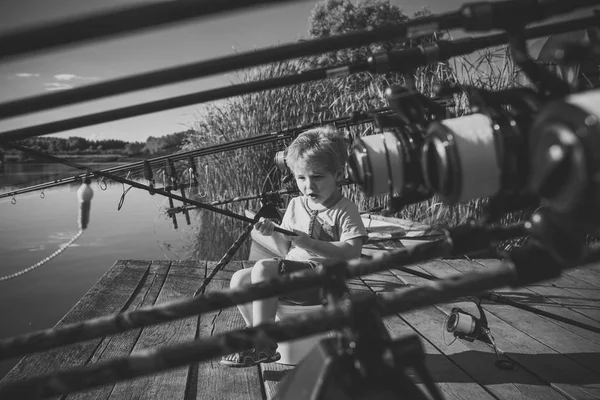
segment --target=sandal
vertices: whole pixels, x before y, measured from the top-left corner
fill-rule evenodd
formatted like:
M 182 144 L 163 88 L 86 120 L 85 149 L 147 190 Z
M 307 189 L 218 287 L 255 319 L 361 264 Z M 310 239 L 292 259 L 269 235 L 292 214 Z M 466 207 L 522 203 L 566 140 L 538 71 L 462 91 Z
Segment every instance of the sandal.
M 265 348 L 259 350 L 251 349 L 240 351 L 223 357 L 220 361 L 221 364 L 231 367 L 249 367 L 257 365 L 261 363 L 269 363 L 277 361 L 282 357 L 276 350 L 276 348 Z

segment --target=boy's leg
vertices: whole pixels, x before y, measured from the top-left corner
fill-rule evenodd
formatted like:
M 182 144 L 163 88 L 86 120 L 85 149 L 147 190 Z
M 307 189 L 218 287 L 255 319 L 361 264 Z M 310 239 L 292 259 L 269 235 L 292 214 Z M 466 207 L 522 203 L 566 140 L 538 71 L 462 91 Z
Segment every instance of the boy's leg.
M 251 268 L 237 270 L 233 275 L 230 281 L 230 288 L 234 289 L 244 285 L 248 285 L 251 284 Z M 252 303 L 244 303 L 237 306 L 245 322 L 247 327 L 253 326 L 252 309 Z
M 274 362 L 281 358 L 280 354 L 276 351 L 277 345 L 275 342 L 268 342 L 259 348 L 245 350 L 222 357 L 220 363 L 230 367 L 248 367 L 256 365 L 263 362 Z M 259 260 L 252 269 L 238 270 L 232 277 L 230 285 L 232 288 L 245 284 L 259 282 L 278 275 L 279 260 L 275 259 Z M 273 298 L 260 301 L 255 301 L 251 304 L 240 305 L 238 307 L 247 324 L 251 326 L 255 326 L 263 322 L 274 321 L 277 307 L 277 298 Z
M 257 300 L 252 303 L 252 316 L 253 326 L 256 326 L 266 322 L 273 322 L 275 319 L 278 303 L 278 297 L 273 297 L 267 299 Z M 251 274 L 251 282 L 256 283 L 264 281 L 272 278 L 278 276 L 280 260 L 278 259 L 263 259 L 265 260 L 260 260 L 252 267 Z

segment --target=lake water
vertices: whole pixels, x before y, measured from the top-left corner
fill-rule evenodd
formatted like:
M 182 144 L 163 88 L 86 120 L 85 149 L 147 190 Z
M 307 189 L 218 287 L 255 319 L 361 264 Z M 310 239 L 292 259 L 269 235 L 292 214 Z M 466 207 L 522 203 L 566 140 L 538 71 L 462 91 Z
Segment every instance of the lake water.
M 95 180 L 91 186 L 94 192 L 89 226 L 75 243 L 51 261 L 28 273 L 11 280 L 0 282 L 0 339 L 54 326 L 118 259 L 160 260 L 190 258 L 191 253 L 184 249 L 198 237 L 199 214 L 191 212 L 192 225 L 187 226 L 183 214 L 178 214 L 178 230 L 174 229 L 172 222 L 164 212 L 169 205 L 167 197 L 157 195 L 153 196 L 142 190 L 133 188 L 127 192 L 121 210 L 116 209 L 125 188 L 119 183 L 110 182 L 104 191 Z M 0 276 L 4 276 L 31 266 L 53 253 L 75 235 L 78 230 L 77 222 L 78 206 L 76 195 L 79 184 L 71 184 L 44 190 L 44 199 L 39 191 L 15 196 L 16 204 L 11 204 L 11 197 L 0 199 Z M 26 187 L 75 175 L 80 172 L 58 164 L 8 164 L 0 170 L 0 193 L 10 192 L 16 187 Z M 200 258 L 219 260 L 235 237 L 237 232 L 216 232 L 210 227 L 212 253 Z M 0 377 L 10 370 L 18 360 L 0 361 Z M 229 225 L 231 221 L 224 221 L 223 226 Z M 242 248 L 238 257 L 244 257 Z

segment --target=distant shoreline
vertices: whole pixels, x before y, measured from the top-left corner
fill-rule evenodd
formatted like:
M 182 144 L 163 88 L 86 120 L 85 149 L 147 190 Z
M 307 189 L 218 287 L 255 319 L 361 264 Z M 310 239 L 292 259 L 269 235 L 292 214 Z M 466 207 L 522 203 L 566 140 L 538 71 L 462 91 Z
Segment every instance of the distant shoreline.
M 62 154 L 53 154 L 54 156 L 59 157 L 72 162 L 84 164 L 97 163 L 131 163 L 145 160 L 145 157 L 134 157 L 117 154 L 94 154 L 84 155 Z M 0 165 L 17 164 L 49 163 L 51 161 L 32 158 L 28 158 L 20 161 L 18 157 L 14 157 L 6 156 L 4 162 L 0 162 Z

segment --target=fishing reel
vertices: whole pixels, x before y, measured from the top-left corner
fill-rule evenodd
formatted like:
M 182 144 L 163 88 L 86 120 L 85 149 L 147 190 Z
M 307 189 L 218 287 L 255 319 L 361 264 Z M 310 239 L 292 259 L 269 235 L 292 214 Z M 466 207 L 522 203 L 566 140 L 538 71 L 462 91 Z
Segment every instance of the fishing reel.
M 531 131 L 531 148 L 532 170 L 529 183 L 531 190 L 541 198 L 542 204 L 559 213 L 569 215 L 587 230 L 592 230 L 600 224 L 600 182 L 598 178 L 600 171 L 600 89 L 567 96 L 563 99 L 548 104 L 539 114 Z
M 531 201 L 527 196 L 527 177 L 530 171 L 527 134 L 535 114 L 539 111 L 543 101 L 541 96 L 532 90 L 523 88 L 517 88 L 496 92 L 466 87 L 474 113 L 460 117 L 432 122 L 428 127 L 422 150 L 422 166 L 424 178 L 427 187 L 439 195 L 444 203 L 450 205 L 479 198 L 491 197 L 497 199 L 527 197 L 526 203 Z M 524 202 L 517 202 L 512 208 L 522 208 Z M 503 212 L 509 211 L 505 205 Z
M 287 164 L 285 158 L 286 154 L 285 150 L 276 152 L 274 158 L 274 162 L 279 171 L 283 174 L 282 183 L 286 184 L 293 181 L 293 175 Z
M 471 342 L 473 342 L 477 339 L 481 340 L 491 345 L 491 341 L 489 338 L 489 329 L 486 317 L 481 306 L 477 304 L 478 309 L 480 313 L 480 319 L 471 314 L 457 307 L 452 308 L 451 312 L 447 317 L 445 323 L 445 330 L 453 334 L 457 338 Z
M 417 92 L 394 85 L 386 90 L 386 97 L 395 113 L 394 115 L 374 115 L 375 126 L 380 133 L 355 139 L 348 163 L 348 177 L 369 197 L 390 193 L 390 208 L 399 211 L 403 206 L 428 199 L 434 194 L 427 188 L 421 170 L 421 149 L 424 139 L 425 126 L 430 119 L 442 117 L 446 112 L 443 107 Z
M 533 165 L 529 183 L 531 190 L 541 198 L 543 204 L 555 212 L 569 216 L 587 231 L 595 230 L 600 223 L 600 182 L 597 177 L 600 169 L 600 90 L 596 89 L 577 93 L 572 93 L 547 104 L 539 113 L 531 130 L 531 148 L 530 155 Z M 560 62 L 573 65 L 574 59 L 584 60 L 588 58 L 600 58 L 600 44 L 586 46 L 571 45 L 556 53 L 561 55 Z
M 467 341 L 472 343 L 477 339 L 493 347 L 496 357 L 495 365 L 499 368 L 504 369 L 514 369 L 514 364 L 511 360 L 505 359 L 501 359 L 493 337 L 489 328 L 487 319 L 479 301 L 476 305 L 480 315 L 479 318 L 457 307 L 452 308 L 451 313 L 445 318 L 443 332 L 449 332 L 453 334 L 455 338 Z

